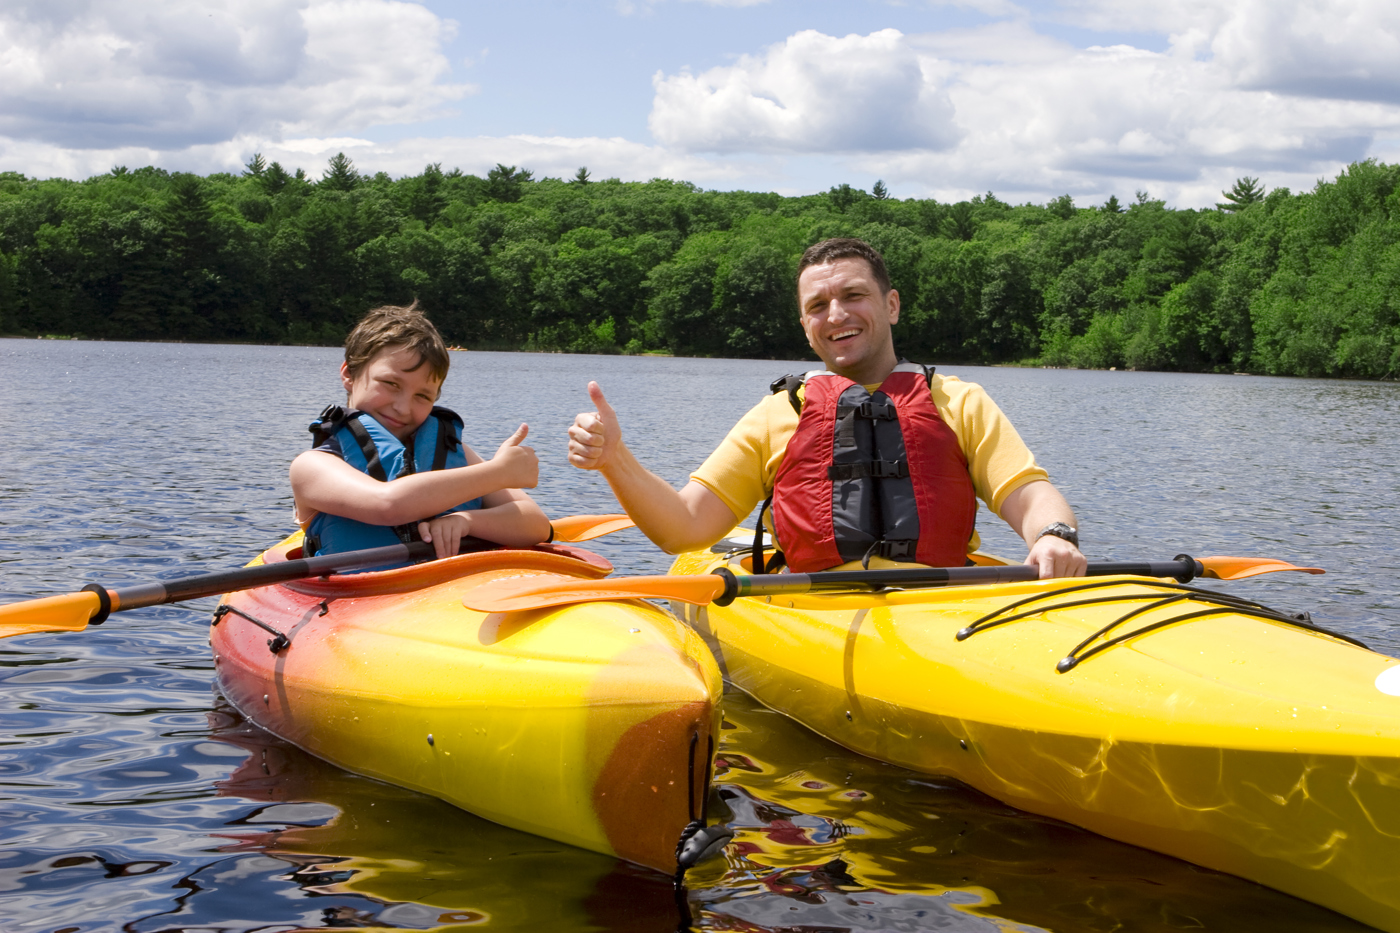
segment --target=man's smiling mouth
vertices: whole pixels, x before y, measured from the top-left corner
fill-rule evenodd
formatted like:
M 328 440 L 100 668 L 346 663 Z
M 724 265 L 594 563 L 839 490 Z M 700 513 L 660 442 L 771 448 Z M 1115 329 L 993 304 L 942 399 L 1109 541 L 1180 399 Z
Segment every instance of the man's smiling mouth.
M 834 342 L 838 342 L 843 340 L 848 339 L 862 332 L 858 329 L 850 329 L 838 332 L 830 336 L 828 339 Z

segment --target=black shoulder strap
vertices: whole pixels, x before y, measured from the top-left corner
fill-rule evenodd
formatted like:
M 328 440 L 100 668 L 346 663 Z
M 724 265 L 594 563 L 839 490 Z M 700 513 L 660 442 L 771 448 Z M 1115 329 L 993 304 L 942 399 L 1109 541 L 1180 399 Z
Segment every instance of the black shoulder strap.
M 432 416 L 438 419 L 437 442 L 431 469 L 435 471 L 445 469 L 447 454 L 460 448 L 462 443 L 456 429 L 462 424 L 461 418 L 449 409 L 436 405 L 432 411 Z
M 774 394 L 784 391 L 788 392 L 789 400 L 794 410 L 800 417 L 802 404 L 797 395 L 797 391 L 805 383 L 805 377 L 800 374 L 788 374 L 770 383 L 770 390 Z
M 770 493 L 759 508 L 752 547 L 751 574 L 764 574 L 768 573 L 762 545 L 764 531 L 763 516 L 771 505 L 774 496 Z
M 322 446 L 341 425 L 347 416 L 346 410 L 341 406 L 332 404 L 327 406 L 318 417 L 318 420 L 309 425 L 308 430 L 312 435 L 312 449 Z
M 382 482 L 387 482 L 388 478 L 379 456 L 377 448 L 373 440 L 360 422 L 360 413 L 356 412 L 351 417 L 347 417 L 344 426 L 350 433 L 360 448 L 367 462 L 366 472 L 373 478 Z
M 387 475 L 383 468 L 376 446 L 360 422 L 363 412 L 355 409 L 347 409 L 337 405 L 330 405 L 322 413 L 319 421 L 310 425 L 308 429 L 313 437 L 313 449 L 322 445 L 343 426 L 349 431 L 363 454 L 367 464 L 366 473 L 379 481 L 387 481 Z

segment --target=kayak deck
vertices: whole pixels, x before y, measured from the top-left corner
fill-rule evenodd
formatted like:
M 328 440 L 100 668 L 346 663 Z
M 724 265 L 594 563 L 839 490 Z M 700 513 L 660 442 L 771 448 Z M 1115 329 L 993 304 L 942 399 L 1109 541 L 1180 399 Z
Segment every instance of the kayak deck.
M 668 872 L 676 871 L 676 846 L 690 822 L 702 818 L 718 724 L 721 680 L 709 651 L 691 630 L 645 601 L 615 602 L 540 612 L 484 615 L 463 607 L 462 593 L 486 580 L 548 572 L 598 579 L 612 568 L 602 559 L 578 548 L 548 546 L 536 549 L 481 552 L 394 570 L 314 579 L 227 595 L 211 632 L 219 685 L 230 702 L 259 726 L 343 768 L 436 796 L 505 825 Z M 283 560 L 299 543 L 295 537 L 264 554 L 265 561 Z
M 1384 691 L 1400 662 L 1304 627 L 1306 623 L 1246 613 L 1228 597 L 1188 594 L 1155 580 L 1120 576 L 1077 591 L 1084 581 L 1057 580 L 850 595 L 742 598 L 727 607 L 674 607 L 712 643 L 730 680 L 760 701 L 854 751 L 924 772 L 952 776 L 1017 807 L 1269 885 L 1389 930 L 1400 930 L 1400 890 L 1393 867 L 1400 862 L 1400 698 Z M 697 551 L 677 558 L 672 573 L 708 573 L 726 560 Z M 1061 664 L 1073 651 L 1079 663 Z

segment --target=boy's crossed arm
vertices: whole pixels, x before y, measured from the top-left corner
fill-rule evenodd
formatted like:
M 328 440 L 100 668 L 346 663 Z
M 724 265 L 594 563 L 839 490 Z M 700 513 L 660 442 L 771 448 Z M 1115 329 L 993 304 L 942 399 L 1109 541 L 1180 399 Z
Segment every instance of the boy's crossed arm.
M 485 462 L 469 447 L 464 448 L 468 462 L 464 467 L 413 474 L 382 483 L 328 452 L 311 450 L 296 457 L 289 472 L 299 521 L 307 521 L 319 511 L 375 525 L 394 526 L 418 521 L 424 539 L 433 541 L 439 558 L 455 553 L 461 538 L 469 534 L 505 545 L 522 546 L 539 543 L 549 536 L 549 521 L 539 507 L 520 490 L 538 485 L 538 458 L 532 447 L 522 445 L 529 428 L 523 424 L 501 445 L 491 460 Z M 485 499 L 483 509 L 426 519 L 477 497 Z

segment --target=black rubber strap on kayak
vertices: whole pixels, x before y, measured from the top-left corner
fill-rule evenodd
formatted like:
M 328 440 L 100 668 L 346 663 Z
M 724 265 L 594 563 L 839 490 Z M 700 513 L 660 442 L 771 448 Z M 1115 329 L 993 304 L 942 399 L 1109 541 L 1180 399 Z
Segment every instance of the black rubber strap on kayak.
M 270 625 L 239 609 L 225 603 L 215 609 L 212 624 L 217 626 L 225 614 L 234 614 L 251 622 L 255 625 L 274 636 L 267 642 L 269 649 L 273 654 L 277 654 L 289 646 L 290 642 L 288 636 Z
M 97 593 L 99 598 L 99 609 L 88 621 L 88 625 L 100 625 L 109 617 L 112 607 L 111 593 L 105 588 L 97 584 L 89 584 L 83 587 L 81 591 Z
M 1073 652 L 1057 663 L 1056 670 L 1061 674 L 1073 669 L 1085 660 L 1110 648 L 1147 633 L 1174 624 L 1214 615 L 1233 613 L 1274 621 L 1327 635 L 1362 648 L 1368 648 L 1365 644 L 1349 636 L 1322 628 L 1298 616 L 1270 610 L 1258 611 L 1226 604 L 1185 613 L 1151 623 L 1098 644 L 1080 653 Z
M 1011 602 L 979 618 L 958 632 L 956 637 L 960 641 L 989 628 L 1038 614 L 1043 608 L 1013 614 L 1016 609 L 1072 593 L 1123 585 L 1123 581 L 1105 580 L 1078 583 L 1039 593 Z M 1242 597 L 1159 580 L 1141 580 L 1137 585 L 1175 592 L 1185 592 L 1207 596 L 1218 602 L 1264 611 L 1273 611 L 1262 604 Z M 1155 594 L 1143 594 L 1139 593 L 1077 600 L 1070 603 L 1059 603 L 1060 608 L 1119 601 L 1128 601 L 1157 598 Z

